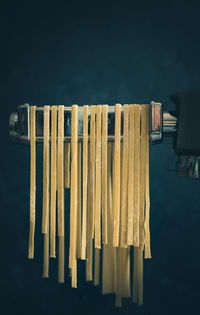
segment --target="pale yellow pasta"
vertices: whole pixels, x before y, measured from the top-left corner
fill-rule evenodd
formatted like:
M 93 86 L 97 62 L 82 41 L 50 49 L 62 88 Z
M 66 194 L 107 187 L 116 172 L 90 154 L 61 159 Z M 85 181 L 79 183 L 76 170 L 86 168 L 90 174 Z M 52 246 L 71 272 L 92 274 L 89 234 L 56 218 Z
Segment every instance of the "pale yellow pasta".
M 101 248 L 101 109 L 102 105 L 98 105 L 96 109 L 96 175 L 95 196 L 95 248 Z
M 50 106 L 44 106 L 44 128 L 43 133 L 44 137 L 43 156 L 43 208 L 42 227 L 42 231 L 44 234 L 44 256 L 43 273 L 43 277 L 48 279 L 49 275 L 49 135 L 50 113 Z
M 58 138 L 57 153 L 57 157 L 58 161 L 57 166 L 58 178 L 57 176 L 58 184 L 58 225 L 59 247 L 59 255 L 58 260 L 59 258 L 58 265 L 59 265 L 58 272 L 58 281 L 62 283 L 63 282 L 64 282 L 64 249 L 64 216 L 64 106 L 60 105 L 62 106 L 58 106 Z
M 64 236 L 64 106 L 60 105 L 62 106 L 58 106 L 58 144 L 57 151 L 58 167 L 57 172 L 58 170 L 58 236 Z
M 78 153 L 77 146 L 78 134 L 77 136 L 78 130 L 78 106 L 76 105 L 72 105 L 72 109 L 71 132 L 71 190 L 70 213 L 70 249 L 71 253 L 70 258 L 71 259 L 70 263 L 70 267 L 72 270 L 72 287 L 76 287 L 77 285 L 77 277 L 76 273 L 77 269 L 77 261 L 76 263 L 77 255 L 77 185 L 77 167 L 78 169 L 77 161 L 77 157 Z
M 139 245 L 139 222 L 140 202 L 140 105 L 134 105 L 135 106 L 134 121 L 134 210 L 133 221 L 134 241 L 134 246 L 138 247 Z
M 88 204 L 87 196 L 88 188 L 87 190 L 88 184 L 88 106 L 84 104 L 83 111 L 83 160 L 83 206 L 82 225 L 82 232 L 81 255 L 81 259 L 86 259 L 86 246 L 87 240 L 86 241 L 87 220 L 87 202 Z
M 28 258 L 33 260 L 34 256 L 34 246 L 35 226 L 35 212 L 36 192 L 36 125 L 35 121 L 36 115 L 36 106 L 32 106 L 30 109 L 30 152 L 31 150 L 30 159 L 30 224 L 29 239 Z
M 114 157 L 114 161 L 115 165 L 114 170 L 114 215 L 113 222 L 114 226 L 113 235 L 113 246 L 117 247 L 119 244 L 119 236 L 120 216 L 120 151 L 121 131 L 121 105 L 116 103 L 115 108 L 115 136 Z
M 121 160 L 122 168 L 121 166 L 122 171 L 121 176 L 121 188 L 122 186 L 121 195 L 121 221 L 120 228 L 121 226 L 120 233 L 120 246 L 123 247 L 127 247 L 127 205 L 128 185 L 128 165 L 129 145 L 129 105 L 125 105 L 123 106 L 124 110 L 123 114 L 123 145 L 122 162 Z
M 145 181 L 146 179 L 145 186 L 145 223 L 144 227 L 145 231 L 145 257 L 146 259 L 151 258 L 150 238 L 149 221 L 150 202 L 149 197 L 149 105 L 146 106 L 147 116 L 147 122 L 146 120 L 147 127 L 145 139 L 146 141 L 145 145 L 146 147 L 146 163 L 145 168 L 146 172 Z
M 103 105 L 102 108 L 103 115 L 102 118 L 102 242 L 103 244 L 107 244 L 108 233 L 107 226 L 107 215 L 108 217 L 107 210 L 107 161 L 107 157 L 108 137 L 108 105 Z
M 70 158 L 71 148 L 71 144 L 67 142 L 67 143 L 64 144 L 65 154 L 65 178 L 64 180 L 65 184 L 65 188 L 70 188 Z
M 140 169 L 140 212 L 139 217 L 140 215 L 139 223 L 140 227 L 138 228 L 140 229 L 139 236 L 139 245 L 142 250 L 143 250 L 144 246 L 144 205 L 145 197 L 144 199 L 145 189 L 145 176 L 146 156 L 146 142 L 145 140 L 147 132 L 147 122 L 146 124 L 147 118 L 147 113 L 146 109 L 147 109 L 146 105 L 142 105 L 141 110 L 141 140 Z
M 87 251 L 86 268 L 86 281 L 92 281 L 93 279 L 93 239 L 89 237 L 89 229 L 88 227 L 87 236 Z M 88 187 L 90 187 L 90 178 L 91 180 L 90 171 L 91 171 L 89 166 L 90 164 L 90 145 L 88 148 Z M 88 207 L 87 212 L 89 213 L 90 202 L 90 198 L 91 194 L 90 189 L 88 189 Z M 88 223 L 87 225 L 89 228 L 89 214 L 87 218 L 88 219 Z
M 49 128 L 50 106 L 44 106 L 44 125 L 43 134 L 44 138 L 43 149 L 43 206 L 42 225 L 42 233 L 47 234 L 48 227 L 49 213 Z
M 132 245 L 134 244 L 133 235 L 133 225 L 134 197 L 134 126 L 135 128 L 134 119 L 134 105 L 132 104 L 130 105 L 129 114 L 129 140 L 128 144 L 129 148 L 129 157 L 128 164 L 129 162 L 128 171 L 128 205 L 127 234 L 127 243 L 128 245 Z
M 96 106 L 92 104 L 91 109 L 90 129 L 90 167 L 89 165 L 90 171 L 90 176 L 89 195 L 89 199 L 88 218 L 88 237 L 90 238 L 94 238 L 94 217 L 95 197 L 95 143 L 95 118 Z
M 51 202 L 50 223 L 50 257 L 55 258 L 56 256 L 55 250 L 56 246 L 56 180 L 57 166 L 56 168 L 57 162 L 57 143 L 57 106 L 52 106 L 51 111 Z
M 143 258 L 151 258 L 149 220 L 150 199 L 149 194 L 149 105 L 129 104 L 122 106 L 116 103 L 114 117 L 108 105 L 93 105 L 89 107 L 85 104 L 82 109 L 73 104 L 71 109 L 61 106 L 51 106 L 51 122 L 50 118 L 50 106 L 44 106 L 43 153 L 43 197 L 42 230 L 44 237 L 44 254 L 43 277 L 49 278 L 49 257 L 56 258 L 56 229 L 58 236 L 58 282 L 62 284 L 65 280 L 65 254 L 67 235 L 65 237 L 65 217 L 64 200 L 65 188 L 70 188 L 70 214 L 69 243 L 69 255 L 68 264 L 72 287 L 76 288 L 78 284 L 77 259 L 85 260 L 86 271 L 86 281 L 93 281 L 95 286 L 102 284 L 102 294 L 116 294 L 115 305 L 118 307 L 122 306 L 122 299 L 131 297 L 131 291 L 130 287 L 132 281 L 132 301 L 139 305 L 143 305 Z M 30 223 L 28 257 L 33 259 L 34 253 L 36 173 L 36 106 L 31 106 L 30 111 L 30 144 L 31 148 L 30 167 Z M 71 143 L 64 143 L 64 111 L 71 112 Z M 113 117 L 115 121 L 115 128 L 114 135 L 107 133 L 112 131 L 112 125 Z M 130 280 L 130 269 L 133 265 L 133 281 Z M 49 144 L 51 140 L 51 165 L 50 169 Z M 83 121 L 83 134 L 80 133 Z M 51 195 L 49 199 L 49 187 Z M 51 138 L 49 135 L 51 129 Z
M 112 143 L 108 143 L 107 166 L 107 221 L 107 244 L 103 244 L 103 251 L 102 274 L 102 294 L 104 294 L 115 293 L 116 287 L 116 248 L 112 246 L 114 245 L 112 244 L 113 228 L 113 220 L 112 197 L 112 186 L 111 173 L 112 151 Z
M 82 169 L 81 165 L 82 159 L 82 144 L 80 141 L 78 144 L 78 167 L 77 178 L 78 186 L 77 193 L 78 191 L 77 202 L 78 200 L 77 207 L 77 258 L 81 258 L 81 232 L 82 207 L 82 175 Z

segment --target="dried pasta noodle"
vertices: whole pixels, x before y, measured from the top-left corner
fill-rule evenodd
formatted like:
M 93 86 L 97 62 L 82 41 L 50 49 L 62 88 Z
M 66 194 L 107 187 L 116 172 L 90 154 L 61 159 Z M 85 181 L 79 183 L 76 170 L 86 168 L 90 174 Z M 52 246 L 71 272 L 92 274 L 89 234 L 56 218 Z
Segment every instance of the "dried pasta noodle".
M 77 171 L 78 167 L 77 158 L 78 149 L 77 145 L 78 137 L 78 106 L 76 105 L 72 105 L 71 136 L 71 156 L 72 154 L 71 161 L 71 190 L 70 213 L 70 249 L 71 253 L 70 258 L 70 267 L 72 271 L 72 275 L 71 279 L 72 287 L 77 287 L 77 185 Z
M 35 210 L 36 190 L 36 127 L 35 122 L 36 110 L 36 106 L 32 106 L 30 109 L 30 148 L 31 152 L 30 157 L 30 224 L 29 239 L 28 258 L 33 260 L 34 256 L 34 245 L 35 225 Z
M 129 114 L 129 137 L 128 142 L 129 140 L 129 157 L 128 164 L 129 162 L 128 171 L 128 210 L 127 229 L 127 245 L 134 245 L 133 232 L 133 226 L 134 196 L 134 124 L 134 105 L 132 104 L 130 105 Z
M 87 238 L 87 250 L 86 269 L 86 281 L 92 281 L 93 279 L 93 240 L 94 239 L 90 238 L 89 232 L 89 228 L 87 230 L 86 236 Z M 88 148 L 88 188 L 90 187 L 90 181 L 91 177 L 90 172 L 91 170 L 89 166 L 90 166 L 90 145 Z M 89 226 L 90 220 L 89 214 L 90 200 L 90 189 L 88 189 L 88 201 L 87 214 L 88 212 L 87 221 L 88 222 L 87 226 L 88 228 Z
M 96 175 L 95 196 L 95 248 L 101 249 L 101 105 L 98 105 L 96 109 Z M 98 258 L 98 254 L 96 254 L 97 256 Z
M 119 236 L 120 216 L 120 150 L 121 130 L 121 105 L 116 103 L 115 108 L 115 136 L 114 157 L 114 207 L 114 215 L 113 222 L 114 226 L 113 235 L 113 246 L 118 247 L 119 243 Z
M 120 246 L 123 247 L 127 247 L 127 198 L 128 178 L 128 156 L 129 152 L 128 148 L 129 142 L 128 143 L 129 137 L 129 105 L 124 105 L 124 114 L 123 135 L 123 147 L 122 160 L 121 165 L 122 163 L 121 171 L 122 169 L 121 176 L 121 188 L 122 186 L 121 193 L 121 222 L 120 241 Z
M 52 106 L 51 111 L 51 208 L 50 229 L 50 257 L 55 258 L 56 256 L 55 250 L 56 246 L 56 180 L 57 166 L 56 168 L 57 162 L 57 133 L 57 106 Z
M 112 241 L 113 229 L 113 219 L 112 196 L 112 177 L 111 173 L 112 153 L 113 146 L 112 143 L 108 143 L 107 169 L 107 189 L 108 187 L 107 194 L 107 215 L 108 213 L 107 220 L 107 244 L 103 244 L 103 254 L 102 277 L 102 294 L 108 294 L 115 293 L 116 285 L 116 249 L 117 248 L 113 247 Z
M 107 244 L 108 240 L 108 231 L 107 222 L 108 218 L 107 207 L 108 207 L 107 200 L 108 189 L 107 184 L 107 178 L 110 174 L 107 174 L 107 160 L 108 140 L 108 105 L 103 105 L 102 110 L 103 114 L 102 119 L 102 166 L 102 242 L 103 244 Z
M 59 246 L 58 277 L 58 281 L 61 283 L 65 282 L 64 281 L 64 255 L 65 257 L 64 250 L 64 107 L 65 106 L 62 105 L 58 106 L 58 141 L 57 150 L 58 164 L 57 162 L 58 170 L 57 168 L 58 174 L 58 178 L 57 176 L 58 184 L 57 182 L 58 188 L 58 228 Z
M 65 156 L 65 188 L 70 188 L 70 156 L 71 148 L 71 144 L 67 142 L 67 143 L 64 144 Z
M 43 132 L 44 136 L 43 153 L 43 207 L 42 226 L 42 233 L 47 234 L 48 226 L 49 205 L 49 124 L 50 110 L 50 106 L 44 106 L 44 127 Z
M 149 221 L 150 204 L 149 191 L 149 144 L 148 146 L 149 140 L 149 134 L 148 129 L 149 131 L 149 105 L 147 105 L 146 108 L 146 114 L 147 118 L 146 123 L 147 129 L 146 127 L 145 142 L 146 153 L 145 154 L 146 158 L 145 173 L 146 171 L 145 182 L 145 222 L 144 226 L 145 238 L 145 257 L 146 259 L 151 258 L 150 238 Z
M 43 157 L 43 208 L 42 227 L 42 231 L 44 234 L 44 256 L 43 273 L 43 277 L 48 279 L 49 275 L 49 135 L 50 113 L 50 106 L 44 106 L 44 136 Z
M 89 199 L 88 218 L 88 237 L 93 239 L 94 237 L 94 217 L 95 197 L 95 146 L 96 142 L 95 137 L 96 139 L 95 130 L 95 117 L 96 107 L 97 106 L 93 105 L 91 107 L 91 111 L 90 130 L 90 167 L 89 165 L 90 171 L 90 176 L 89 195 Z
M 69 241 L 69 256 L 68 265 L 70 270 L 71 282 L 71 287 L 77 287 L 77 259 L 85 260 L 86 281 L 94 281 L 95 286 L 102 283 L 102 294 L 116 294 L 115 306 L 122 307 L 122 299 L 132 297 L 134 303 L 143 304 L 143 258 L 151 258 L 149 220 L 150 203 L 149 198 L 149 105 L 129 104 L 121 105 L 116 103 L 114 121 L 114 141 L 109 143 L 109 105 L 84 105 L 81 109 L 76 105 L 72 105 L 71 112 L 71 143 L 64 143 L 64 106 L 44 106 L 44 117 L 43 150 L 44 154 L 43 167 L 43 199 L 42 232 L 44 236 L 44 262 L 43 277 L 49 277 L 49 257 L 56 258 L 56 232 L 58 236 L 58 282 L 64 282 L 65 276 L 65 229 L 64 188 L 70 188 L 70 218 Z M 36 138 L 36 107 L 32 107 L 30 111 L 30 137 L 31 153 L 30 208 L 29 258 L 34 258 L 35 200 L 36 158 L 35 154 Z M 83 117 L 83 134 L 78 135 L 78 118 Z M 49 174 L 49 143 L 51 139 L 51 174 Z M 51 180 L 50 193 L 51 191 L 50 212 L 49 209 L 49 176 Z M 133 279 L 129 279 L 131 274 L 130 268 L 133 264 Z M 51 137 L 49 137 L 50 127 L 50 108 L 51 110 Z M 78 116 L 80 110 L 84 115 Z
M 83 203 L 82 222 L 82 229 L 81 248 L 81 259 L 86 259 L 86 245 L 87 241 L 86 238 L 87 237 L 86 233 L 87 225 L 87 205 L 88 199 L 87 201 L 87 196 L 88 188 L 87 190 L 88 182 L 88 106 L 84 104 L 83 111 L 83 160 Z
M 77 234 L 77 258 L 81 259 L 81 235 L 82 229 L 81 231 L 82 215 L 82 176 L 82 169 L 81 171 L 82 165 L 82 145 L 80 141 L 78 144 L 78 162 L 77 181 L 78 187 L 77 191 L 78 195 L 77 196 Z

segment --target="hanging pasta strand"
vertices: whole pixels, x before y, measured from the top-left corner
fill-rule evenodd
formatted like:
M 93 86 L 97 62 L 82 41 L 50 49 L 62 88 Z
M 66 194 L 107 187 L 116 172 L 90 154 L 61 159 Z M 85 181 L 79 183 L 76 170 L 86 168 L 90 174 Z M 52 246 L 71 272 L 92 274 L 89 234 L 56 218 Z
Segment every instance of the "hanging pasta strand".
M 103 105 L 102 109 L 103 113 L 102 120 L 102 242 L 103 244 L 107 244 L 108 233 L 107 228 L 107 215 L 108 217 L 107 210 L 107 192 L 108 194 L 107 187 L 107 178 L 110 174 L 107 175 L 107 158 L 108 138 L 108 105 Z
M 101 248 L 101 112 L 102 106 L 98 105 L 96 109 L 96 175 L 95 196 L 95 248 Z
M 88 229 L 86 234 L 87 238 L 87 251 L 86 268 L 86 281 L 92 281 L 93 279 L 93 239 L 89 237 L 89 229 Z M 90 166 L 90 145 L 88 148 L 88 187 L 90 187 L 90 181 L 91 177 L 90 172 L 91 170 L 89 166 Z M 88 189 L 88 202 L 87 213 L 89 213 L 90 202 L 90 195 L 91 197 L 90 189 Z M 87 218 L 88 222 L 87 227 L 89 227 L 89 214 L 88 214 Z
M 58 153 L 57 151 L 58 162 L 57 167 L 58 175 L 57 180 L 58 178 L 58 225 L 59 247 L 59 260 L 58 267 L 59 265 L 58 274 L 58 281 L 62 283 L 63 281 L 64 283 L 64 106 L 60 105 L 62 106 L 58 106 L 58 147 L 57 145 Z
M 129 162 L 128 171 L 128 212 L 127 233 L 127 243 L 128 245 L 132 245 L 134 244 L 133 235 L 133 215 L 134 207 L 133 209 L 134 201 L 134 105 L 132 104 L 130 105 L 129 114 L 129 140 L 128 138 L 129 153 L 128 164 Z
M 144 205 L 145 197 L 144 199 L 145 189 L 145 176 L 146 156 L 146 143 L 147 125 L 147 116 L 146 105 L 142 105 L 141 110 L 141 146 L 140 165 L 140 218 L 139 223 L 140 227 L 139 244 L 140 247 L 143 251 L 144 245 Z
M 77 287 L 77 166 L 78 168 L 77 161 L 77 156 L 78 150 L 77 146 L 78 134 L 77 136 L 78 128 L 78 106 L 76 105 L 72 105 L 72 109 L 71 132 L 71 191 L 70 214 L 70 253 L 71 251 L 70 258 L 70 267 L 72 270 L 72 275 L 71 279 L 72 283 L 72 287 Z
M 87 190 L 88 184 L 88 105 L 84 105 L 83 110 L 83 210 L 82 221 L 82 225 L 81 254 L 81 259 L 86 259 L 86 248 L 87 238 L 86 240 L 87 232 L 87 205 L 88 201 L 87 198 L 88 188 Z
M 30 111 L 30 224 L 29 239 L 28 258 L 33 260 L 34 256 L 34 246 L 35 226 L 35 213 L 36 193 L 36 124 L 35 120 L 36 116 L 36 106 L 31 106 Z
M 150 203 L 149 190 L 149 105 L 126 105 L 115 104 L 115 122 L 114 143 L 108 142 L 113 140 L 112 126 L 108 123 L 112 122 L 112 108 L 109 113 L 108 105 L 93 105 L 89 107 L 85 105 L 80 110 L 83 114 L 83 138 L 78 133 L 78 122 L 82 123 L 82 115 L 79 116 L 79 107 L 73 104 L 71 110 L 61 105 L 51 107 L 51 122 L 50 118 L 50 106 L 44 106 L 43 145 L 43 195 L 42 232 L 44 236 L 44 253 L 43 278 L 49 277 L 49 257 L 56 258 L 56 229 L 58 236 L 58 282 L 64 282 L 65 276 L 65 235 L 64 188 L 70 188 L 69 267 L 72 287 L 77 288 L 77 259 L 86 260 L 86 281 L 94 281 L 95 287 L 102 282 L 102 294 L 116 293 L 115 305 L 118 307 L 122 306 L 122 298 L 127 298 L 131 296 L 130 285 L 132 281 L 132 301 L 139 305 L 143 305 L 143 258 L 151 258 L 149 220 Z M 30 189 L 30 223 L 28 257 L 33 259 L 34 253 L 36 173 L 36 106 L 31 106 L 30 111 Z M 64 111 L 69 111 L 71 115 L 71 143 L 64 143 Z M 51 175 L 49 171 L 49 143 L 51 139 Z M 130 280 L 130 269 L 133 265 L 133 281 Z M 49 197 L 49 187 L 51 193 L 51 201 Z M 48 136 L 51 129 L 51 138 Z M 49 186 L 49 179 L 51 179 L 51 185 Z M 57 200 L 57 213 L 56 210 L 56 198 Z M 120 133 L 123 129 L 123 137 Z M 134 251 L 132 256 L 131 249 Z
M 81 233 L 82 213 L 82 169 L 81 165 L 82 161 L 82 144 L 80 141 L 78 144 L 78 166 L 77 179 L 78 187 L 77 191 L 78 193 L 77 200 L 78 198 L 77 209 L 77 258 L 81 259 Z
M 104 294 L 115 293 L 115 289 L 116 283 L 115 279 L 116 273 L 116 249 L 113 245 L 113 220 L 112 197 L 112 176 L 111 172 L 112 154 L 112 143 L 108 143 L 108 156 L 107 161 L 108 159 L 107 166 L 107 191 L 108 189 L 107 198 L 107 206 L 108 212 L 107 210 L 108 217 L 107 221 L 108 226 L 107 231 L 107 244 L 103 244 L 103 256 L 102 277 L 102 294 Z
M 128 166 L 129 146 L 129 105 L 124 105 L 124 109 L 123 130 L 123 151 L 121 165 L 122 163 L 122 174 L 121 179 L 122 177 L 121 183 L 121 187 L 124 187 L 121 191 L 121 221 L 120 242 L 120 246 L 123 247 L 127 247 L 127 206 L 128 198 L 127 200 L 128 192 Z
M 55 258 L 56 256 L 55 252 L 56 244 L 56 187 L 57 159 L 57 152 L 56 154 L 57 148 L 57 143 L 56 145 L 57 139 L 57 106 L 52 106 L 51 111 L 51 206 L 50 227 L 50 257 Z
M 71 148 L 71 144 L 67 142 L 67 143 L 64 144 L 65 158 L 65 168 L 64 166 L 65 172 L 65 178 L 64 180 L 65 184 L 65 188 L 70 188 L 70 158 Z
M 50 110 L 50 106 L 44 106 L 44 126 L 43 133 L 44 137 L 43 150 L 43 206 L 42 225 L 42 233 L 47 234 L 48 227 L 49 211 L 49 122 Z
M 121 130 L 121 105 L 116 103 L 115 108 L 115 136 L 114 157 L 114 162 L 115 166 L 114 171 L 114 219 L 113 242 L 113 246 L 117 247 L 119 244 L 119 237 L 120 217 L 120 150 Z
M 112 150 L 112 143 L 108 143 L 107 146 L 108 146 L 107 163 L 107 218 L 107 244 L 103 244 L 103 255 L 102 278 L 102 294 L 116 293 L 115 292 L 115 287 L 116 263 L 116 248 L 112 246 L 114 245 L 112 244 L 113 236 L 113 220 L 112 197 L 112 176 L 111 172 Z
M 116 307 L 121 307 L 122 305 L 122 293 L 124 282 L 123 260 L 123 247 L 122 249 L 120 242 L 119 245 L 117 249 L 117 254 L 116 258 L 117 260 L 116 264 L 117 268 L 116 269 L 117 273 L 116 282 L 116 298 L 115 303 Z M 123 142 L 120 142 L 120 184 L 122 181 L 122 171 L 123 165 L 122 161 L 123 153 Z M 122 228 L 121 227 L 121 223 L 122 211 L 120 211 L 120 215 L 119 234 L 119 239 L 121 239 L 121 232 Z M 120 185 L 120 202 L 121 200 L 122 194 L 123 188 L 122 190 L 122 185 Z
M 42 231 L 44 234 L 44 256 L 43 273 L 43 277 L 48 279 L 49 275 L 49 136 L 50 114 L 50 106 L 44 106 L 44 128 L 43 132 L 44 136 L 43 153 L 43 212 Z
M 138 304 L 141 305 L 143 304 L 143 259 L 144 239 L 144 204 L 145 182 L 145 176 L 146 156 L 145 157 L 146 149 L 146 140 L 145 140 L 147 132 L 147 114 L 146 105 L 142 105 L 141 110 L 141 139 L 140 160 L 140 200 L 139 221 L 139 238 L 138 259 Z
M 151 258 L 150 238 L 149 219 L 150 206 L 149 189 L 149 105 L 146 105 L 145 110 L 146 108 L 146 117 L 147 115 L 146 123 L 147 125 L 145 138 L 146 154 L 146 163 L 145 167 L 146 173 L 145 192 L 145 226 L 144 224 L 145 232 L 145 257 L 146 259 Z
M 133 228 L 134 234 L 134 246 L 138 247 L 139 245 L 139 220 L 140 200 L 140 105 L 134 105 L 135 112 L 134 115 L 134 215 L 133 224 L 134 224 Z
M 91 111 L 90 130 L 90 177 L 89 196 L 89 203 L 90 201 L 88 212 L 88 234 L 89 238 L 94 238 L 94 217 L 95 197 L 95 117 L 96 107 L 97 106 L 93 105 L 91 107 Z

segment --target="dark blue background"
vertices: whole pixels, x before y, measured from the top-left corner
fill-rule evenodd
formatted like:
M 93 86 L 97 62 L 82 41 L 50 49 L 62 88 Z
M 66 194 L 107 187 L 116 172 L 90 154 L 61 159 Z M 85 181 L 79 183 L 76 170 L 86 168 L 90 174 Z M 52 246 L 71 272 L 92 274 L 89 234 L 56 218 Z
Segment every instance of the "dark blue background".
M 57 285 L 57 263 L 52 261 L 49 280 L 42 280 L 42 251 L 43 247 L 40 222 L 42 201 L 42 149 L 38 148 L 37 161 L 37 210 L 36 243 L 36 260 L 30 263 L 27 259 L 29 216 L 29 148 L 11 144 L 8 134 L 9 113 L 16 110 L 18 105 L 28 102 L 35 105 L 54 104 L 81 104 L 144 103 L 154 100 L 163 102 L 165 110 L 174 108 L 168 97 L 173 93 L 179 91 L 199 89 L 200 59 L 200 1 L 131 1 L 80 1 L 66 2 L 8 1 L 0 7 L 0 36 L 1 74 L 0 80 L 1 120 L 1 133 L 0 204 L 1 226 L 0 287 L 0 311 L 1 315 L 14 314 L 77 314 L 81 312 L 91 314 L 115 313 L 122 314 L 195 314 L 199 312 L 200 289 L 200 250 L 199 239 L 200 205 L 200 182 L 176 178 L 175 174 L 167 171 L 166 167 L 173 167 L 176 160 L 171 139 L 164 139 L 162 144 L 150 148 L 151 219 L 152 259 L 145 262 L 144 285 L 144 307 L 138 307 L 126 299 L 123 309 L 115 309 L 113 296 L 102 296 L 99 288 L 95 288 L 90 284 L 85 284 L 83 264 L 79 266 L 80 272 L 80 287 L 76 290 L 70 288 L 69 281 L 64 285 Z M 68 205 L 68 191 L 66 197 L 66 208 Z

